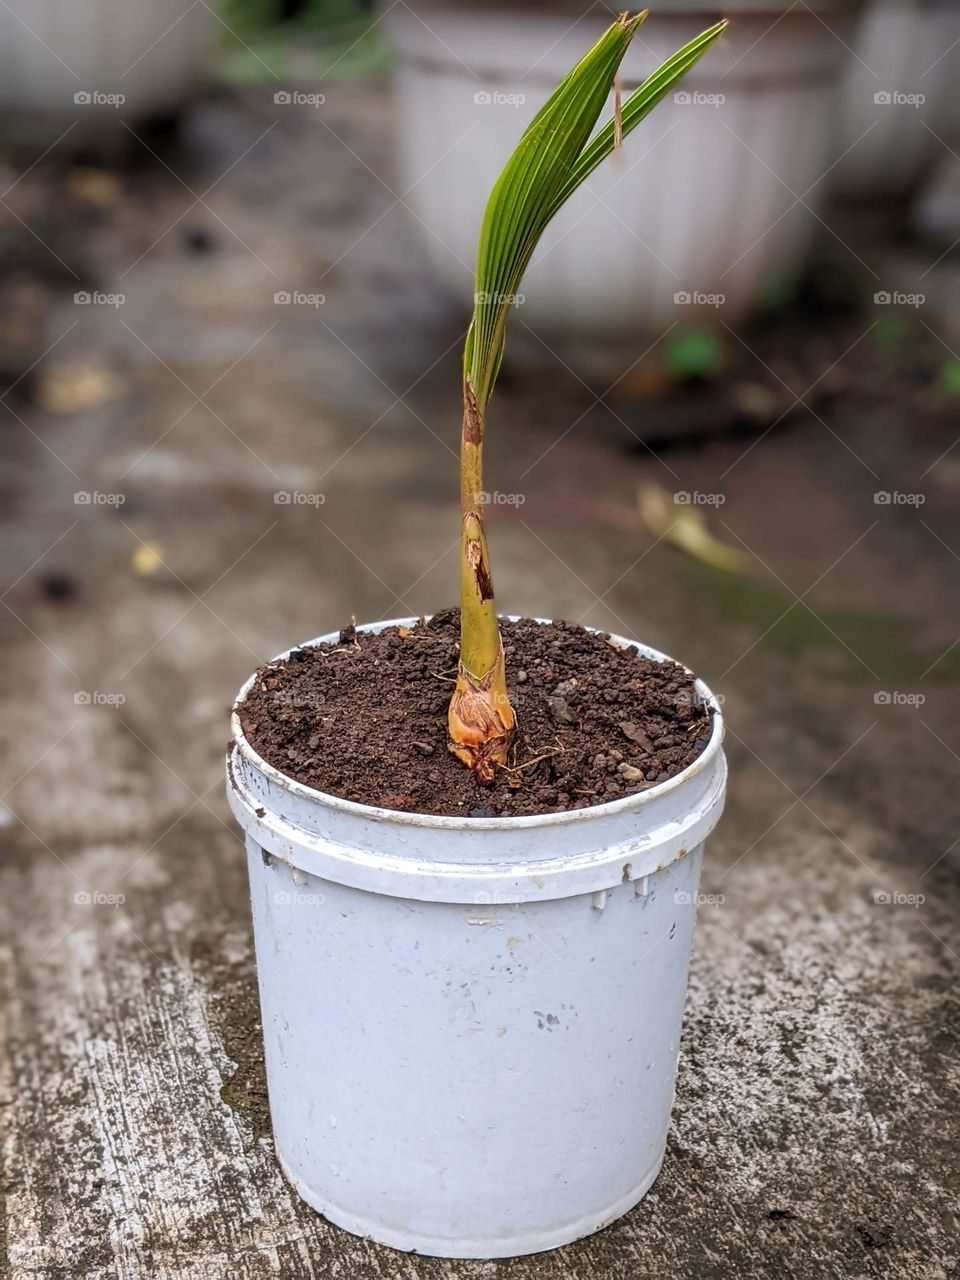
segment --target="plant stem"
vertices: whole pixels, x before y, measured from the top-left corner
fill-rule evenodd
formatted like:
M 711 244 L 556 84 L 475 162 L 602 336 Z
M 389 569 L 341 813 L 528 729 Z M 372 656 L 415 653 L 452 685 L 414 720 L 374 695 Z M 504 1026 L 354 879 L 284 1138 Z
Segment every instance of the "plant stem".
M 448 711 L 449 749 L 474 770 L 479 782 L 492 782 L 496 765 L 505 763 L 513 735 L 515 718 L 506 689 L 504 659 L 491 578 L 484 520 L 484 500 L 482 466 L 483 414 L 478 405 L 469 373 L 465 373 L 461 443 L 461 519 L 460 574 L 461 644 L 457 683 Z
M 485 531 L 482 452 L 486 410 L 499 370 L 507 318 L 524 272 L 544 228 L 567 199 L 726 29 L 721 21 L 682 48 L 621 103 L 618 76 L 620 62 L 646 11 L 633 16 L 623 12 L 565 77 L 528 126 L 492 191 L 485 210 L 478 245 L 473 318 L 466 338 L 463 369 L 463 416 L 461 446 L 461 526 L 460 571 L 461 644 L 457 682 L 448 712 L 448 746 L 485 784 L 493 780 L 496 767 L 505 765 L 515 729 L 515 716 L 506 691 L 503 649 L 496 612 Z M 594 133 L 594 128 L 612 87 L 615 91 L 614 119 Z

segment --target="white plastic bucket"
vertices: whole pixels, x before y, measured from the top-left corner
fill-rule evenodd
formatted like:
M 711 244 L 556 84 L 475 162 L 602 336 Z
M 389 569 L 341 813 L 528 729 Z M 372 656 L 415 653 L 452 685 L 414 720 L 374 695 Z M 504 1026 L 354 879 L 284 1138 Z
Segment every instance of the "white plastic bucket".
M 128 137 L 123 126 L 175 109 L 203 82 L 223 27 L 215 14 L 216 4 L 191 0 L 5 0 L 0 5 L 0 125 L 5 140 L 24 145 L 76 148 L 97 140 Z
M 236 713 L 227 770 L 229 802 L 246 835 L 271 1115 L 279 1163 L 302 1197 L 333 1223 L 396 1248 L 447 1257 L 495 1258 L 549 1249 L 591 1234 L 639 1202 L 660 1171 L 670 1118 L 703 844 L 723 808 L 726 775 L 720 713 L 709 690 L 698 680 L 697 691 L 715 710 L 711 739 L 701 756 L 681 774 L 645 792 L 592 808 L 540 816 L 471 819 L 401 813 L 342 800 L 295 782 L 265 762 L 245 739 Z M 638 645 L 640 652 L 659 661 L 664 655 Z
M 836 143 L 838 159 L 831 170 L 830 183 L 843 199 L 881 202 L 911 196 L 929 176 L 939 158 L 949 151 L 939 136 L 945 103 L 956 96 L 950 92 L 950 52 L 958 35 L 955 6 L 935 0 L 872 0 L 857 26 L 844 79 Z

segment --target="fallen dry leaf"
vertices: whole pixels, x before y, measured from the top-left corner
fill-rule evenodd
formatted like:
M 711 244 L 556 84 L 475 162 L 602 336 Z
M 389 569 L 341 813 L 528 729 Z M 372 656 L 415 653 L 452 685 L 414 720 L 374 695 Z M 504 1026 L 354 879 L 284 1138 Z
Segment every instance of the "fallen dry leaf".
M 69 175 L 67 181 L 67 191 L 72 198 L 102 207 L 108 207 L 117 203 L 122 195 L 122 187 L 114 174 L 104 170 L 93 168 L 76 168 Z
M 70 413 L 92 408 L 119 395 L 123 389 L 123 381 L 105 367 L 93 364 L 74 362 L 49 367 L 41 373 L 37 393 L 37 401 L 41 408 L 53 412 Z
M 751 571 L 755 566 L 751 556 L 720 541 L 709 532 L 703 512 L 698 507 L 678 503 L 658 485 L 648 485 L 641 488 L 638 494 L 638 509 L 642 520 L 651 533 L 671 543 L 696 559 L 724 571 L 743 574 Z
M 130 563 L 134 573 L 138 576 L 144 577 L 153 575 L 163 564 L 162 545 L 156 541 L 149 541 L 140 544 L 132 554 Z
M 666 395 L 672 388 L 675 381 L 662 364 L 654 360 L 640 362 L 623 375 L 611 390 L 615 399 L 630 400 L 640 400 L 655 399 Z

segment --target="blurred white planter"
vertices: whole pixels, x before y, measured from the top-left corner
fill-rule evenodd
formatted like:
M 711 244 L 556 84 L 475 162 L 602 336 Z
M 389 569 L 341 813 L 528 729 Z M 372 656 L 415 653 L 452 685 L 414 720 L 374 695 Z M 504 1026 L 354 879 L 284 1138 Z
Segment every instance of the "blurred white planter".
M 929 0 L 873 0 L 859 23 L 843 86 L 839 161 L 832 173 L 833 187 L 843 198 L 881 200 L 908 197 L 927 176 L 944 149 L 937 136 L 943 127 L 944 101 L 950 97 L 948 76 L 956 67 L 947 51 L 960 34 L 955 7 Z
M 960 141 L 960 91 L 956 88 L 960 77 L 960 7 L 955 0 L 942 0 L 946 29 L 943 48 L 946 52 L 941 61 L 941 81 L 939 110 L 935 127 L 942 138 L 957 152 Z
M 121 123 L 173 110 L 200 79 L 207 66 L 220 25 L 212 10 L 191 0 L 51 0 L 5 0 L 0 6 L 0 123 L 4 137 L 22 143 L 49 145 L 72 125 L 66 146 L 123 132 Z
M 530 266 L 508 341 L 508 358 L 535 333 L 575 369 L 588 374 L 620 371 L 675 320 L 687 321 L 698 306 L 730 323 L 744 314 L 767 284 L 798 269 L 816 222 L 795 196 L 816 209 L 826 184 L 817 184 L 832 159 L 831 120 L 844 47 L 807 6 L 797 6 L 775 23 L 781 5 L 733 5 L 730 30 L 683 82 L 682 91 L 666 99 L 556 217 Z M 399 155 L 406 201 L 423 224 L 426 248 L 437 276 L 458 298 L 469 299 L 477 233 L 489 189 L 530 117 L 606 25 L 605 11 L 592 11 L 578 21 L 550 6 L 511 10 L 397 5 L 384 19 L 397 58 L 396 89 L 400 120 Z M 623 90 L 627 94 L 664 59 L 717 18 L 716 8 L 675 2 L 645 22 L 623 64 Z M 843 21 L 830 20 L 842 35 Z

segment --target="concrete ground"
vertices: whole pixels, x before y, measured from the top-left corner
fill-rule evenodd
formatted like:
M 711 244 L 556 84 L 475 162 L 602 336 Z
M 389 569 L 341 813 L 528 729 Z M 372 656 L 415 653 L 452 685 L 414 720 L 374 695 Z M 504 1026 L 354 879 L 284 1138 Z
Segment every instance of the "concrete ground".
M 0 227 L 8 395 L 3 398 L 4 710 L 2 1101 L 7 1272 L 23 1280 L 222 1280 L 223 1276 L 481 1278 L 960 1277 L 957 1238 L 957 1081 L 958 557 L 956 423 L 928 376 L 953 340 L 930 314 L 893 345 L 858 314 L 818 325 L 805 339 L 806 376 L 788 347 L 774 368 L 797 396 L 828 369 L 841 391 L 761 437 L 734 434 L 653 455 L 632 438 L 645 424 L 645 404 L 625 396 L 607 410 L 558 367 L 555 380 L 506 378 L 490 428 L 489 487 L 526 498 L 491 523 L 497 594 L 504 611 L 560 616 L 632 634 L 685 660 L 725 697 L 731 778 L 728 811 L 708 850 L 671 1138 L 662 1176 L 640 1206 L 600 1235 L 545 1256 L 498 1263 L 453 1263 L 401 1255 L 333 1229 L 292 1194 L 271 1153 L 243 854 L 223 797 L 223 754 L 232 695 L 256 663 L 294 643 L 348 622 L 434 610 L 455 597 L 457 344 L 463 321 L 421 279 L 417 226 L 390 190 L 390 112 L 382 89 L 360 85 L 339 94 L 319 125 L 309 107 L 275 112 L 269 94 L 211 97 L 190 113 L 180 148 L 130 143 L 136 163 L 76 168 L 55 153 L 17 184 Z M 724 495 L 708 517 L 713 533 L 759 558 L 754 576 L 721 575 L 632 523 L 640 483 Z M 323 306 L 274 304 L 281 290 L 323 291 Z M 73 303 L 76 289 L 125 294 L 123 305 Z M 874 502 L 876 491 L 924 495 L 924 504 Z M 766 376 L 747 334 L 744 379 Z M 310 503 L 276 503 L 276 492 L 324 495 Z

